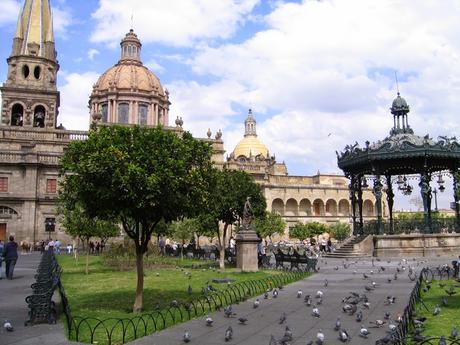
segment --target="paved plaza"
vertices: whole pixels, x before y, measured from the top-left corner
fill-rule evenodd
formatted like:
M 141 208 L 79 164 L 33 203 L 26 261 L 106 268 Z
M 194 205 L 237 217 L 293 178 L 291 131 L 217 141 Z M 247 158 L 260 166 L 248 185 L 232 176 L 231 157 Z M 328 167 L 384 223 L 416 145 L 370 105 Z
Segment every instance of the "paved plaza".
M 271 334 L 278 339 L 283 336 L 286 325 L 293 331 L 293 340 L 290 344 L 306 344 L 311 340 L 315 340 L 319 328 L 324 332 L 326 344 L 339 344 L 338 333 L 333 328 L 337 317 L 341 317 L 342 327 L 347 330 L 351 338 L 350 344 L 374 344 L 375 340 L 383 336 L 388 329 L 388 323 L 381 328 L 373 328 L 370 322 L 383 318 L 385 312 L 389 311 L 394 319 L 402 312 L 408 301 L 409 295 L 415 283 L 408 278 L 407 270 L 400 273 L 397 280 L 388 284 L 387 279 L 393 277 L 397 267 L 401 268 L 400 259 L 374 261 L 374 267 L 370 257 L 346 261 L 328 258 L 319 260 L 319 273 L 283 288 L 275 300 L 270 293 L 269 300 L 259 296 L 261 303 L 257 310 L 252 307 L 254 298 L 233 307 L 237 315 L 232 318 L 225 318 L 222 311 L 210 314 L 214 321 L 213 327 L 205 327 L 204 316 L 135 341 L 131 344 L 142 345 L 146 344 L 165 345 L 182 344 L 182 337 L 185 330 L 189 331 L 192 337 L 191 344 L 213 345 L 225 343 L 224 338 L 225 330 L 231 325 L 234 332 L 233 339 L 227 344 L 243 344 L 248 345 L 269 344 Z M 76 344 L 66 340 L 62 324 L 52 325 L 47 324 L 25 327 L 24 322 L 27 318 L 27 307 L 23 299 L 32 292 L 30 288 L 41 255 L 36 253 L 20 256 L 13 281 L 0 280 L 0 320 L 10 319 L 16 330 L 10 334 L 0 330 L 0 344 L 7 345 L 49 344 L 53 345 L 68 344 Z M 342 299 L 352 292 L 367 293 L 371 308 L 363 310 L 364 316 L 362 323 L 356 322 L 355 316 L 350 316 L 342 312 Z M 323 304 L 318 306 L 321 315 L 318 319 L 311 315 L 312 308 L 316 301 L 314 296 L 318 290 L 324 291 Z M 365 325 L 372 332 L 367 340 L 358 335 L 361 324 Z M 430 266 L 450 262 L 450 258 L 430 259 Z M 405 265 L 413 265 L 418 273 L 425 262 L 416 266 L 421 260 L 414 261 L 410 259 Z M 305 293 L 313 296 L 313 306 L 307 307 L 304 302 Z M 396 296 L 396 304 L 384 305 L 388 295 Z M 378 286 L 371 292 L 365 291 L 364 286 L 370 285 L 374 281 Z M 280 326 L 279 318 L 284 311 L 287 317 L 287 323 Z M 238 317 L 248 317 L 247 325 L 238 324 Z M 301 299 L 296 297 L 298 289 L 304 291 Z M 385 267 L 385 271 L 378 273 L 379 266 Z M 368 274 L 370 278 L 365 280 L 362 273 Z M 328 287 L 324 286 L 324 279 L 328 279 Z

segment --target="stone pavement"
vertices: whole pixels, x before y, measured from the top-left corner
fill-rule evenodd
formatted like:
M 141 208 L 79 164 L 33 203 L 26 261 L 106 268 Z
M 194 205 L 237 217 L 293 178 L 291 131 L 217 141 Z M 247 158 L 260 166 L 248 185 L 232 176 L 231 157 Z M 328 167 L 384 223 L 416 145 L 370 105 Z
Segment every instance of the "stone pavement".
M 398 275 L 398 279 L 388 284 L 387 279 L 395 274 L 400 259 L 394 259 L 389 263 L 385 260 L 375 262 L 374 268 L 370 258 L 346 261 L 350 268 L 345 269 L 342 260 L 334 259 L 319 260 L 320 273 L 285 287 L 276 299 L 270 298 L 266 300 L 259 296 L 261 303 L 258 309 L 253 309 L 252 305 L 254 298 L 233 307 L 238 316 L 226 319 L 221 311 L 210 314 L 214 321 L 213 327 L 206 327 L 202 317 L 137 340 L 131 343 L 138 345 L 173 345 L 182 344 L 182 337 L 185 330 L 190 331 L 192 338 L 191 344 L 210 345 L 223 344 L 254 345 L 269 344 L 271 334 L 278 339 L 284 335 L 285 325 L 279 325 L 280 314 L 285 311 L 288 324 L 293 333 L 293 340 L 291 344 L 306 344 L 311 340 L 315 340 L 319 328 L 325 335 L 325 344 L 342 344 L 338 339 L 338 332 L 333 330 L 337 317 L 341 318 L 342 326 L 351 336 L 350 344 L 374 344 L 376 339 L 383 337 L 388 329 L 388 323 L 381 328 L 372 328 L 370 321 L 383 320 L 385 311 L 389 311 L 394 319 L 403 311 L 408 302 L 409 296 L 415 283 L 409 279 L 407 270 Z M 342 312 L 342 299 L 349 295 L 350 291 L 367 294 L 370 302 L 370 310 L 363 309 L 364 317 L 362 323 L 358 323 L 355 318 Z M 321 289 L 324 293 L 323 303 L 319 307 L 321 318 L 316 318 L 311 315 L 312 307 L 307 307 L 302 299 L 295 298 L 299 288 L 305 294 L 311 294 L 315 303 L 314 295 Z M 234 335 L 232 340 L 226 343 L 224 339 L 225 330 L 231 325 L 233 329 Z M 362 324 L 372 333 L 367 339 L 358 336 Z M 377 289 L 367 293 L 363 287 L 373 281 L 377 282 Z M 388 306 L 384 304 L 388 295 L 396 296 L 396 303 Z M 449 258 L 430 260 L 430 265 L 441 263 L 449 263 Z M 242 316 L 249 318 L 247 325 L 239 325 L 237 319 Z M 424 262 L 417 267 L 417 262 L 411 260 L 406 263 L 416 267 L 417 276 Z M 385 267 L 385 272 L 377 273 L 379 265 Z M 364 280 L 363 273 L 369 274 L 370 280 Z M 324 288 L 325 278 L 330 283 Z
M 209 345 L 224 344 L 224 334 L 227 327 L 231 324 L 235 333 L 233 339 L 226 344 L 262 345 L 269 344 L 271 334 L 280 339 L 284 333 L 285 325 L 279 325 L 278 321 L 282 312 L 287 313 L 287 323 L 293 332 L 293 344 L 301 345 L 315 339 L 317 331 L 321 328 L 326 337 L 325 344 L 339 344 L 338 335 L 333 329 L 337 317 L 341 317 L 342 325 L 352 337 L 350 344 L 374 344 L 376 339 L 382 337 L 388 329 L 386 324 L 383 328 L 371 328 L 370 320 L 383 319 L 384 311 L 389 311 L 393 317 L 402 312 L 407 303 L 414 283 L 408 279 L 407 270 L 398 275 L 398 280 L 387 284 L 387 278 L 393 276 L 400 259 L 376 261 L 373 268 L 369 258 L 362 258 L 355 263 L 351 260 L 346 262 L 350 266 L 345 269 L 342 260 L 334 259 L 319 260 L 320 273 L 283 288 L 276 300 L 271 297 L 266 301 L 260 296 L 261 304 L 256 310 L 252 308 L 253 299 L 234 306 L 237 317 L 229 319 L 224 317 L 222 311 L 210 314 L 215 321 L 213 327 L 204 327 L 204 317 L 200 318 L 134 341 L 129 344 L 144 345 L 175 345 L 182 344 L 182 336 L 185 329 L 189 330 L 192 336 L 191 344 Z M 30 286 L 34 280 L 34 276 L 41 254 L 34 253 L 20 256 L 16 266 L 14 279 L 10 281 L 4 279 L 0 280 L 0 322 L 8 318 L 16 329 L 13 333 L 7 333 L 0 329 L 0 345 L 26 345 L 39 344 L 50 345 L 77 344 L 66 339 L 62 322 L 55 325 L 45 324 L 25 327 L 24 322 L 27 318 L 28 310 L 24 298 L 32 292 Z M 352 291 L 363 293 L 365 285 L 374 280 L 378 285 L 374 291 L 367 293 L 371 304 L 369 310 L 365 309 L 363 323 L 372 333 L 367 340 L 358 336 L 361 323 L 356 322 L 354 316 L 349 316 L 343 313 L 341 300 Z M 302 299 L 296 299 L 296 293 L 299 288 L 305 294 L 314 295 L 317 290 L 322 290 L 324 294 L 323 304 L 319 306 L 321 317 L 316 319 L 311 315 L 312 307 L 307 307 Z M 430 266 L 451 262 L 449 258 L 430 259 Z M 389 306 L 383 305 L 387 295 L 397 296 L 396 303 Z M 249 320 L 247 325 L 239 325 L 237 319 L 241 316 L 246 316 Z M 408 264 L 415 266 L 417 273 L 426 262 L 418 266 L 416 261 L 409 260 Z M 384 273 L 376 273 L 379 266 L 386 267 Z M 364 281 L 362 273 L 368 273 L 371 278 Z M 329 283 L 328 287 L 324 287 L 325 278 Z M 374 274 L 369 274 L 372 269 Z
M 32 293 L 30 286 L 34 281 L 34 276 L 40 260 L 40 254 L 38 253 L 20 255 L 14 271 L 14 276 L 12 281 L 5 279 L 0 280 L 0 345 L 33 345 L 37 344 L 50 345 L 75 344 L 68 341 L 64 333 L 64 329 L 62 323 L 54 325 L 43 324 L 25 327 L 24 323 L 28 318 L 28 309 L 24 298 Z M 14 332 L 5 332 L 3 325 L 5 319 L 9 319 L 14 328 Z M 3 263 L 3 277 L 5 267 Z

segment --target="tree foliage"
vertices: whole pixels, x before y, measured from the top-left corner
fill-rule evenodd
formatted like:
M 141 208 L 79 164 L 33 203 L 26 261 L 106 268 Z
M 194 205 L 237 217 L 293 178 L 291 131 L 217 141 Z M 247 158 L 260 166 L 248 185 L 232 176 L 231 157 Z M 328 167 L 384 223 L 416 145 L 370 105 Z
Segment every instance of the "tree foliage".
M 176 240 L 180 241 L 182 245 L 181 252 L 181 257 L 183 257 L 183 250 L 185 242 L 190 239 L 193 235 L 197 228 L 197 219 L 190 219 L 186 218 L 182 220 L 175 221 L 170 225 L 172 237 Z
M 311 230 L 310 229 L 307 225 L 307 224 L 302 223 L 298 223 L 294 225 L 296 226 L 290 228 L 289 231 L 289 237 L 297 239 L 302 241 L 312 236 Z
M 215 228 L 219 241 L 219 247 L 221 254 L 220 263 L 220 267 L 224 269 L 224 251 L 227 238 L 227 231 L 229 226 L 241 220 L 243 216 L 244 205 L 248 196 L 251 198 L 251 203 L 255 217 L 260 217 L 265 214 L 266 206 L 266 202 L 260 187 L 249 174 L 242 171 L 222 170 L 222 171 L 215 169 L 212 178 L 213 190 L 207 201 L 207 206 L 203 209 L 210 224 L 223 223 L 223 228 L 217 227 Z
M 349 237 L 351 233 L 351 228 L 349 224 L 338 222 L 340 223 L 336 223 L 329 225 L 328 230 L 329 235 L 339 241 L 342 241 Z
M 158 223 L 163 220 L 169 223 L 181 217 L 190 217 L 197 213 L 207 199 L 210 190 L 208 173 L 211 169 L 211 158 L 212 148 L 208 143 L 196 140 L 187 132 L 178 135 L 160 128 L 110 126 L 101 128 L 97 131 L 91 131 L 86 141 L 75 141 L 70 144 L 61 161 L 64 178 L 62 192 L 62 198 L 70 208 L 78 202 L 90 216 L 105 219 L 119 219 L 125 231 L 135 244 L 137 259 L 137 277 L 138 281 L 134 311 L 140 311 L 143 306 L 142 298 L 143 286 L 143 256 Z
M 256 231 L 261 238 L 270 237 L 275 234 L 283 234 L 284 230 L 286 227 L 286 223 L 281 216 L 277 213 L 272 211 L 273 212 L 266 212 L 265 217 L 261 218 L 257 218 L 255 224 Z

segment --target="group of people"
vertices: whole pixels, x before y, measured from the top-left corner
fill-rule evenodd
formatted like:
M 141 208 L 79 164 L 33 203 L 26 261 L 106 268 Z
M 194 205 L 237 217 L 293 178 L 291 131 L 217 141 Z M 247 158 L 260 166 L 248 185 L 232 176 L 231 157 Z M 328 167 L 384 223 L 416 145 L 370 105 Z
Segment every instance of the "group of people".
M 14 236 L 9 236 L 9 242 L 5 244 L 1 239 L 0 242 L 0 279 L 3 279 L 3 261 L 5 261 L 5 276 L 8 280 L 12 280 L 13 278 L 14 267 L 15 267 L 18 257 L 18 244 L 14 240 Z

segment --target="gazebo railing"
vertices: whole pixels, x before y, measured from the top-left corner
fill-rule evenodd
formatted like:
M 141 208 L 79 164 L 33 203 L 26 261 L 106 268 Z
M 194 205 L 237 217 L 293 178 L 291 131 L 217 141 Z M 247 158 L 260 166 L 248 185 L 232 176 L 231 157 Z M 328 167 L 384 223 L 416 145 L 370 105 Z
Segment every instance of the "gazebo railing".
M 386 220 L 382 221 L 381 230 L 379 231 L 378 223 L 377 220 L 373 220 L 363 223 L 363 235 L 401 234 L 422 233 L 434 234 L 439 233 L 445 233 L 460 232 L 457 226 L 456 219 L 454 218 L 435 218 L 431 220 L 430 229 L 425 229 L 425 223 L 423 219 L 397 219 L 393 220 L 393 226 L 391 227 L 390 221 Z

